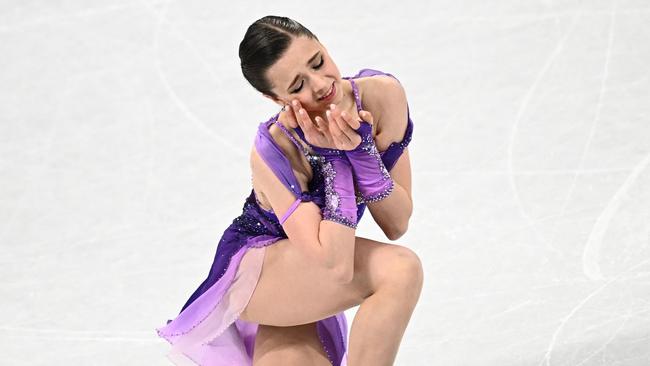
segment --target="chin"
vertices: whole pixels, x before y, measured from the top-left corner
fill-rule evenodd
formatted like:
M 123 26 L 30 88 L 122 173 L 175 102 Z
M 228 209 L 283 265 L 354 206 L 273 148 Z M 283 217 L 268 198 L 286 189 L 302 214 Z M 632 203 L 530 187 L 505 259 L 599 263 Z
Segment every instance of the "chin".
M 333 99 L 326 102 L 321 100 L 316 100 L 318 110 L 324 110 L 329 109 L 329 105 L 332 104 L 337 104 L 340 98 L 341 91 L 340 89 L 341 85 L 338 79 L 336 79 L 333 83 L 336 90 L 336 94 Z

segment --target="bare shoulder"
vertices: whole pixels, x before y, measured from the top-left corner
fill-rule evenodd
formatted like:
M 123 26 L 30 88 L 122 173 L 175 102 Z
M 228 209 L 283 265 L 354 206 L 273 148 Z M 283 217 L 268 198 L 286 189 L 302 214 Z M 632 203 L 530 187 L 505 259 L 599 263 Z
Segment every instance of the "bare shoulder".
M 272 124 L 269 128 L 269 133 L 276 144 L 283 154 L 289 161 L 294 174 L 304 190 L 305 190 L 312 175 L 311 167 L 306 159 L 294 144 L 277 125 Z M 253 148 L 253 153 L 258 154 Z
M 373 116 L 377 131 L 375 138 L 376 145 L 379 151 L 385 151 L 392 142 L 397 142 L 401 141 L 405 133 L 408 121 L 407 101 L 405 91 L 398 80 L 388 75 L 376 75 L 372 76 L 359 78 L 355 80 L 359 88 L 359 92 L 363 107 L 370 112 Z

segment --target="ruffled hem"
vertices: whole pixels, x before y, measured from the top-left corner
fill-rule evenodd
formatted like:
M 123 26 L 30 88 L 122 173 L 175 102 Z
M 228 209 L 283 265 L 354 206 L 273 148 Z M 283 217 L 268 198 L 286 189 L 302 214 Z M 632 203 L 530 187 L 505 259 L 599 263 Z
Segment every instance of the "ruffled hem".
M 262 267 L 266 247 L 243 247 L 232 258 L 229 267 L 220 280 L 192 303 L 171 322 L 165 326 L 157 329 L 158 335 L 173 345 L 167 356 L 176 365 L 204 366 L 233 364 L 242 365 L 252 364 L 252 347 L 246 347 L 240 331 L 233 324 L 245 308 L 257 284 Z M 248 328 L 248 333 L 257 331 L 257 326 L 252 327 L 240 320 L 242 328 Z M 250 355 L 247 348 L 250 348 Z
M 227 269 L 219 280 L 183 310 L 175 319 L 168 321 L 167 325 L 156 329 L 159 336 L 167 340 L 173 346 L 166 356 L 176 366 L 230 366 L 235 365 L 252 366 L 253 351 L 258 324 L 245 321 L 239 318 L 249 301 L 257 285 L 262 268 L 266 247 L 281 238 L 269 238 L 264 236 L 249 239 L 249 243 L 234 254 Z M 346 366 L 347 324 L 344 312 L 340 313 L 317 322 L 318 335 L 333 365 L 338 366 Z

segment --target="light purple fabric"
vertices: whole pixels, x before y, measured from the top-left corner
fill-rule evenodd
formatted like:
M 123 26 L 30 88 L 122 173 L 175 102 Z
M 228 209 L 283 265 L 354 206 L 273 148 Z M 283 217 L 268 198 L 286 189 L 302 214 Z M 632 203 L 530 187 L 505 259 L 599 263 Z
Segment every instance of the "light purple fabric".
M 355 181 L 363 199 L 367 202 L 374 202 L 385 198 L 392 192 L 394 185 L 393 180 L 386 168 L 376 147 L 375 142 L 372 136 L 372 125 L 365 121 L 361 121 L 360 127 L 356 131 L 361 137 L 361 142 L 356 148 L 345 152 L 352 166 Z
M 233 325 L 246 305 L 256 285 L 262 268 L 265 246 L 257 247 L 253 246 L 240 249 L 232 258 L 229 266 L 221 279 L 193 302 L 171 322 L 157 330 L 158 336 L 165 338 L 173 347 L 166 357 L 178 365 L 226 365 L 230 364 L 243 365 L 252 365 L 254 337 L 258 327 L 249 323 Z M 255 245 L 269 245 L 269 240 L 256 240 Z M 247 262 L 243 263 L 243 255 L 252 250 L 246 258 Z
M 342 150 L 325 148 L 312 145 L 306 141 L 318 157 L 317 161 L 324 176 L 324 196 L 325 204 L 322 210 L 322 215 L 323 219 L 333 221 L 354 228 L 357 226 L 357 208 L 352 169 L 350 163 L 345 154 Z M 283 131 L 297 146 L 308 158 L 310 157 L 306 150 L 300 145 L 281 123 L 276 123 Z M 283 223 L 296 208 L 299 202 L 296 199 L 279 222 Z M 304 139 L 304 135 L 301 129 L 296 130 L 300 137 Z
M 325 184 L 325 206 L 322 211 L 323 219 L 334 221 L 352 228 L 356 228 L 357 224 L 357 210 L 355 190 L 352 169 L 350 163 L 343 153 L 340 156 L 327 158 L 324 164 Z
M 172 361 L 177 365 L 229 366 L 236 365 L 251 366 L 255 340 L 258 324 L 247 322 L 238 318 L 233 321 L 245 300 L 245 296 L 254 283 L 256 266 L 243 267 L 241 275 L 248 274 L 246 282 L 242 279 L 239 286 L 234 286 L 236 274 L 244 254 L 250 249 L 272 245 L 279 240 L 287 237 L 275 213 L 262 209 L 257 202 L 252 189 L 242 208 L 242 212 L 225 230 L 217 245 L 213 262 L 206 279 L 197 287 L 175 318 L 167 320 L 167 324 L 156 329 L 158 335 L 173 344 L 202 324 L 212 324 L 204 328 L 201 339 L 212 338 L 209 342 L 188 342 L 184 348 L 187 353 L 176 354 L 179 359 Z M 325 204 L 325 174 L 319 169 L 318 159 L 310 159 L 314 174 L 307 191 L 302 192 L 288 159 L 270 136 L 268 128 L 277 118 L 277 114 L 269 120 L 260 124 L 254 142 L 258 152 L 279 180 L 295 197 L 296 208 L 300 202 L 312 201 L 322 209 Z M 318 336 L 333 366 L 346 366 L 348 327 L 346 314 L 342 311 L 327 318 L 317 321 Z M 411 139 L 412 124 L 410 117 L 403 141 L 390 145 L 386 151 L 379 154 L 389 172 Z M 353 78 L 385 73 L 370 69 L 363 69 Z M 357 223 L 362 218 L 366 205 L 362 202 L 357 202 Z M 361 108 L 360 100 L 356 99 L 357 107 Z
M 387 170 L 390 172 L 404 150 L 411 142 L 413 131 L 413 122 L 410 116 L 410 109 L 407 102 L 407 126 L 402 140 L 398 142 L 392 142 L 384 151 L 380 151 L 379 153 L 384 164 Z M 394 75 L 378 70 L 368 68 L 364 68 L 355 75 L 351 77 L 343 77 L 343 79 L 350 80 L 365 77 L 370 77 L 376 75 L 386 75 L 394 78 L 399 81 Z M 363 106 L 359 97 L 357 86 L 353 82 L 352 84 L 358 111 L 362 110 Z
M 284 223 L 288 218 L 295 210 L 302 201 L 302 200 L 303 199 L 299 198 L 295 200 L 285 213 L 280 219 L 280 224 L 284 224 Z

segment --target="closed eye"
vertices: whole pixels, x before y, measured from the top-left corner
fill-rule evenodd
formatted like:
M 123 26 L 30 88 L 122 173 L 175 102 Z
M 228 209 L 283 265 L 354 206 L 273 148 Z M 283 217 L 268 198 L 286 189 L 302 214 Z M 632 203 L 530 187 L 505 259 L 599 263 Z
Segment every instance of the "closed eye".
M 321 62 L 317 65 L 314 66 L 314 69 L 319 69 L 323 66 L 324 62 L 324 58 L 321 57 Z M 300 87 L 291 92 L 293 93 L 291 94 L 295 93 L 300 92 L 301 88 L 302 89 L 304 82 L 305 81 L 303 81 L 300 86 Z

